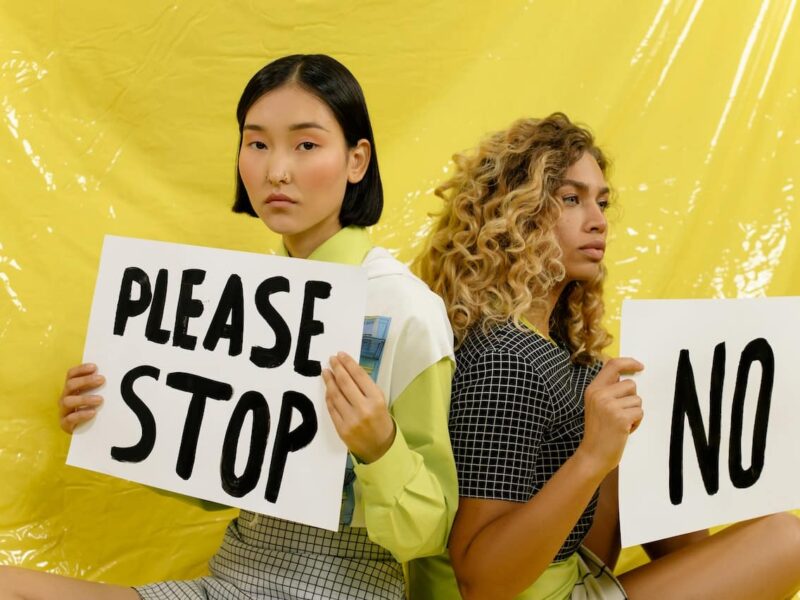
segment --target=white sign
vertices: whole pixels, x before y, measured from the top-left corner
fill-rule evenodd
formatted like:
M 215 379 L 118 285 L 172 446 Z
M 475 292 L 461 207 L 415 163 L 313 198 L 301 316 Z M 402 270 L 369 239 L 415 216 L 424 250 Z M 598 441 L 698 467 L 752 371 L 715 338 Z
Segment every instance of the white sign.
M 622 543 L 625 547 L 723 524 L 800 507 L 800 390 L 796 380 L 800 369 L 800 298 L 725 300 L 650 300 L 626 301 L 622 306 L 621 355 L 637 358 L 646 368 L 634 377 L 645 415 L 640 428 L 630 437 L 620 467 L 620 511 Z
M 366 299 L 366 275 L 357 267 L 225 250 L 105 236 L 83 360 L 96 363 L 107 382 L 99 391 L 105 400 L 95 419 L 74 432 L 67 463 L 191 496 L 333 530 L 337 530 L 347 453 L 328 416 L 320 371 L 337 351 L 359 357 Z

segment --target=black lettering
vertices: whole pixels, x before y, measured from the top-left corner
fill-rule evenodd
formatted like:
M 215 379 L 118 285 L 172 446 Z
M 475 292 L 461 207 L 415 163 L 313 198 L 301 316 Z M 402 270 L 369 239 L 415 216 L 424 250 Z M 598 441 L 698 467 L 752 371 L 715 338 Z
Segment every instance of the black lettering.
M 742 489 L 754 485 L 761 475 L 764 465 L 766 442 L 774 376 L 774 355 L 770 345 L 765 339 L 759 338 L 750 342 L 742 352 L 738 369 L 732 408 L 732 417 L 730 437 L 729 472 L 733 486 Z M 744 469 L 742 465 L 742 437 L 744 404 L 750 369 L 754 361 L 761 362 L 762 372 L 755 416 L 750 468 Z
M 233 391 L 232 387 L 225 383 L 188 373 L 174 372 L 167 376 L 166 383 L 169 387 L 192 394 L 186 418 L 176 465 L 176 472 L 182 479 L 187 480 L 191 476 L 194 464 L 199 436 L 205 409 L 206 399 L 226 401 L 232 397 Z
M 128 317 L 142 315 L 147 309 L 151 300 L 151 288 L 148 275 L 141 269 L 136 267 L 127 267 L 123 273 L 116 310 L 113 333 L 120 336 L 124 335 Z M 132 299 L 132 287 L 134 283 L 138 284 L 140 292 L 138 299 Z
M 254 489 L 259 480 L 265 455 L 270 425 L 270 417 L 268 405 L 264 397 L 256 391 L 248 391 L 241 396 L 231 416 L 224 439 L 221 458 L 221 483 L 224 490 L 230 495 L 237 498 L 242 497 Z M 252 413 L 252 425 L 247 463 L 240 478 L 235 475 L 235 467 L 239 439 L 245 418 L 248 413 Z
M 671 432 L 669 462 L 669 485 L 670 499 L 673 505 L 681 504 L 683 497 L 683 466 L 684 422 L 688 420 L 705 489 L 710 496 L 716 494 L 719 489 L 719 452 L 721 436 L 721 413 L 722 395 L 725 371 L 725 344 L 721 343 L 716 346 L 714 351 L 710 390 L 709 428 L 707 439 L 700 408 L 693 371 L 688 350 L 680 350 L 676 379 Z
M 173 339 L 173 345 L 189 350 L 194 350 L 196 343 L 196 337 L 188 334 L 188 323 L 191 318 L 199 317 L 203 312 L 204 307 L 201 301 L 192 297 L 192 287 L 203 282 L 206 272 L 200 269 L 188 269 L 183 271 L 177 307 Z
M 319 376 L 321 372 L 321 365 L 319 361 L 309 359 L 311 337 L 324 332 L 324 323 L 313 318 L 315 299 L 325 299 L 330 296 L 331 285 L 324 281 L 306 281 L 303 307 L 294 362 L 294 368 L 297 373 L 309 377 Z
M 255 302 L 258 312 L 271 327 L 275 335 L 275 344 L 270 348 L 255 346 L 251 349 L 250 361 L 257 366 L 263 368 L 274 368 L 283 364 L 289 355 L 291 348 L 291 333 L 288 326 L 283 318 L 270 303 L 270 295 L 276 292 L 288 292 L 290 288 L 288 278 L 277 276 L 266 279 L 258 286 L 255 296 Z
M 272 503 L 276 502 L 279 494 L 288 454 L 302 449 L 312 441 L 317 431 L 317 416 L 312 402 L 302 393 L 288 391 L 283 394 L 281 410 L 272 455 L 265 495 L 265 499 Z M 289 431 L 294 408 L 300 413 L 301 422 L 294 430 Z
M 208 330 L 203 342 L 203 348 L 213 351 L 221 338 L 229 339 L 229 356 L 236 356 L 241 354 L 243 342 L 244 316 L 244 309 L 243 290 L 241 278 L 233 273 L 229 278 L 222 293 L 219 303 L 210 323 Z
M 137 395 L 133 389 L 134 382 L 141 377 L 149 377 L 158 380 L 160 372 L 155 366 L 143 365 L 134 368 L 127 372 L 121 382 L 120 391 L 123 400 L 133 412 L 139 421 L 142 430 L 140 439 L 135 445 L 128 447 L 112 447 L 110 453 L 113 459 L 120 462 L 140 462 L 146 459 L 153 449 L 156 438 L 156 424 L 152 413 L 147 406 Z
M 152 304 L 148 317 L 145 332 L 145 337 L 149 340 L 156 343 L 164 344 L 169 340 L 170 334 L 169 330 L 161 328 L 166 299 L 168 283 L 168 271 L 165 269 L 160 269 L 158 273 L 153 293 Z

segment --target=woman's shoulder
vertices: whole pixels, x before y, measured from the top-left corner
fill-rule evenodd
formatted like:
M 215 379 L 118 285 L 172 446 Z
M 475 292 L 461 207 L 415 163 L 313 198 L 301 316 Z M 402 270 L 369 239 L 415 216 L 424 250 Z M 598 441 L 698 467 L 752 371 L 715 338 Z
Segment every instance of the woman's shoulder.
M 530 363 L 534 365 L 542 361 L 559 361 L 568 360 L 568 354 L 560 347 L 549 340 L 523 326 L 518 327 L 513 322 L 510 321 L 494 325 L 486 329 L 479 324 L 472 328 L 467 335 L 459 348 L 459 352 L 469 355 L 483 355 L 488 354 L 502 356 L 513 356 L 521 361 Z
M 490 376 L 504 377 L 511 373 L 521 380 L 535 382 L 548 388 L 556 382 L 569 380 L 573 371 L 573 366 L 568 352 L 548 339 L 524 327 L 518 327 L 510 321 L 493 326 L 485 331 L 480 325 L 473 328 L 455 351 L 456 363 L 456 380 Z
M 396 310 L 409 316 L 434 314 L 438 318 L 447 319 L 444 303 L 441 298 L 437 295 L 403 263 L 395 258 L 388 250 L 380 247 L 374 247 L 367 255 L 362 264 L 366 272 L 368 281 L 368 293 L 373 296 L 379 295 L 385 304 L 389 304 Z
M 366 313 L 367 317 L 382 317 L 387 351 L 396 358 L 391 361 L 391 396 L 392 401 L 421 373 L 445 358 L 453 361 L 453 335 L 443 301 L 436 295 L 402 263 L 382 248 L 373 248 L 362 263 L 368 278 Z

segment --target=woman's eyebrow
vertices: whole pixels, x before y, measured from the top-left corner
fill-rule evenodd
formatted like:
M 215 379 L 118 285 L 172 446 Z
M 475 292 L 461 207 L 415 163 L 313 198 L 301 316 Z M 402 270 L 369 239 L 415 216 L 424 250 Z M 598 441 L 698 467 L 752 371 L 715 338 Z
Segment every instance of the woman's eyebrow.
M 583 182 L 577 180 L 569 179 L 564 179 L 561 183 L 562 186 L 566 185 L 570 185 L 581 191 L 585 192 L 589 190 L 589 185 Z M 598 195 L 603 195 L 609 193 L 610 189 L 606 186 L 598 189 Z
M 302 123 L 293 124 L 288 127 L 289 131 L 294 131 L 306 129 L 320 129 L 327 132 L 329 130 L 323 126 L 315 122 L 300 122 Z M 247 123 L 243 126 L 243 130 L 250 130 L 262 132 L 267 131 L 267 128 L 261 125 L 252 123 Z
M 330 130 L 315 122 L 303 122 L 295 124 L 289 126 L 289 131 L 295 131 L 305 129 L 320 129 L 326 132 Z

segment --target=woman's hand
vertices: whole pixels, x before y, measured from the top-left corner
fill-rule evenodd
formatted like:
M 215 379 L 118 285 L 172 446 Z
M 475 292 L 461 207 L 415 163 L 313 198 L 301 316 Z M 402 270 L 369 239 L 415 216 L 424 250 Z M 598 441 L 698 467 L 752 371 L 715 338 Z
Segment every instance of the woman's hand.
M 330 358 L 330 370 L 323 370 L 323 376 L 326 386 L 326 403 L 337 432 L 351 453 L 363 462 L 370 463 L 379 460 L 392 445 L 395 435 L 395 424 L 388 411 L 383 393 L 377 385 L 353 358 L 343 352 Z
M 631 380 L 620 380 L 620 374 L 639 372 L 645 367 L 633 358 L 613 358 L 607 362 L 585 392 L 585 427 L 584 438 L 578 450 L 605 472 L 609 472 L 617 466 L 620 460 L 629 435 L 638 427 L 643 417 L 642 400 L 637 394 L 636 383 Z
M 87 393 L 105 383 L 105 378 L 97 373 L 96 365 L 88 363 L 79 365 L 68 370 L 64 387 L 61 396 L 58 401 L 61 430 L 71 434 L 77 426 L 92 419 L 96 415 L 96 410 L 103 400 L 102 396 Z

